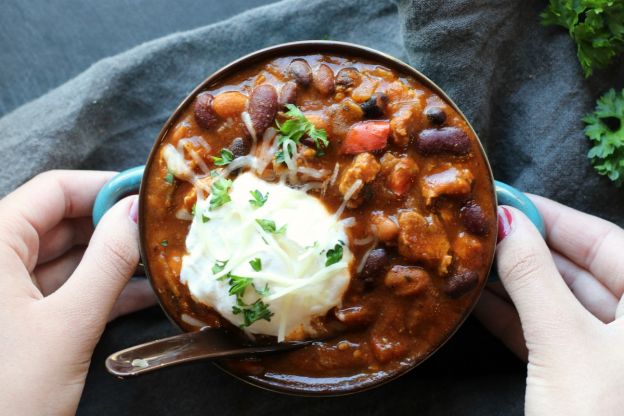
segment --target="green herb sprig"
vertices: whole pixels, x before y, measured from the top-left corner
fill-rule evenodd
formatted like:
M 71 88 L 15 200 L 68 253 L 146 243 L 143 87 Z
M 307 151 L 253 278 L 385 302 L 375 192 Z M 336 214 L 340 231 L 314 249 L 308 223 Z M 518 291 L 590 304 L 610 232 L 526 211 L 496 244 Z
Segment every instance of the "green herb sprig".
M 229 190 L 232 185 L 232 181 L 228 179 L 222 178 L 217 178 L 213 183 L 211 189 L 211 197 L 209 202 L 210 204 L 210 210 L 214 210 L 231 201 L 231 198 L 229 194 Z
M 327 259 L 326 260 L 325 266 L 327 267 L 339 262 L 341 259 L 342 261 L 343 253 L 343 244 L 344 244 L 341 240 L 339 243 L 335 244 L 334 248 L 328 250 L 326 254 Z
M 588 154 L 592 164 L 598 173 L 607 177 L 619 187 L 624 183 L 624 89 L 618 93 L 611 88 L 607 93 L 598 99 L 594 112 L 584 117 L 583 120 L 586 124 L 584 132 L 593 145 Z
M 267 202 L 268 198 L 268 193 L 264 195 L 258 190 L 253 190 L 255 191 L 250 191 L 250 195 L 251 194 L 253 199 L 249 200 L 249 203 L 253 206 L 257 208 L 261 207 Z
M 256 221 L 264 231 L 273 234 L 277 234 L 277 235 L 285 233 L 286 229 L 287 229 L 287 225 L 283 225 L 282 227 L 278 228 L 277 228 L 276 224 L 273 220 L 263 219 L 256 219 Z
M 548 7 L 541 13 L 542 25 L 557 25 L 566 28 L 576 44 L 578 58 L 584 72 L 585 77 L 591 76 L 594 70 L 607 67 L 618 55 L 624 53 L 624 3 L 620 0 L 550 0 Z
M 287 142 L 287 148 L 291 157 L 290 143 L 298 144 L 304 135 L 307 135 L 315 144 L 317 151 L 317 155 L 322 155 L 329 144 L 325 130 L 316 128 L 295 105 L 289 104 L 285 104 L 288 110 L 284 114 L 290 118 L 280 125 L 276 119 L 276 125 L 278 129 L 278 134 L 277 138 L 279 147 L 275 155 L 275 159 L 277 163 L 284 163 L 284 150 L 283 145 Z
M 212 156 L 213 161 L 215 166 L 223 166 L 227 165 L 233 161 L 234 159 L 234 155 L 229 149 L 225 148 L 223 148 L 220 152 L 220 156 Z

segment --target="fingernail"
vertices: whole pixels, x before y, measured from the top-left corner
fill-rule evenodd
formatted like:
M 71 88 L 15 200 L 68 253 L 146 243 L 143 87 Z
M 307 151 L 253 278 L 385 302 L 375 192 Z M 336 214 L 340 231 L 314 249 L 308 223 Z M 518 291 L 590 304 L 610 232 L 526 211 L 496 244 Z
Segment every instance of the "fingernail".
M 138 223 L 138 210 L 139 206 L 138 201 L 138 197 L 132 201 L 132 203 L 129 212 L 129 217 L 134 223 Z
M 511 233 L 512 229 L 512 220 L 513 218 L 511 213 L 506 207 L 499 206 L 497 210 L 498 212 L 498 242 L 502 241 L 503 239 Z

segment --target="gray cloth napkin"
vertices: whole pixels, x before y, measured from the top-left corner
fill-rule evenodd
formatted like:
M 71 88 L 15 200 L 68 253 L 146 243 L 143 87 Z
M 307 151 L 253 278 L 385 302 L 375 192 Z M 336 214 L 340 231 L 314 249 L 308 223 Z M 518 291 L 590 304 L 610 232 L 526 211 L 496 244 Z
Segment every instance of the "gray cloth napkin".
M 624 69 L 620 64 L 585 81 L 575 57 L 574 45 L 563 29 L 540 27 L 538 14 L 546 2 L 505 0 L 412 1 L 318 0 L 290 0 L 255 9 L 223 22 L 149 42 L 117 56 L 100 61 L 74 79 L 0 119 L 0 165 L 0 196 L 5 194 L 40 171 L 55 168 L 123 169 L 144 163 L 158 130 L 183 97 L 215 69 L 246 53 L 270 45 L 295 40 L 328 38 L 367 45 L 408 61 L 444 88 L 470 119 L 486 147 L 496 178 L 535 193 L 544 195 L 624 225 L 621 205 L 624 193 L 594 173 L 585 155 L 588 149 L 580 118 L 592 108 L 596 97 L 610 86 L 622 88 Z M 279 396 L 246 386 L 204 363 L 154 374 L 141 379 L 119 382 L 103 373 L 103 357 L 117 349 L 175 332 L 157 309 L 112 323 L 97 348 L 79 414 L 292 414 L 382 414 L 415 412 L 421 414 L 522 414 L 524 377 L 523 365 L 514 360 L 477 325 L 470 320 L 448 344 L 429 361 L 404 378 L 366 394 L 345 398 L 316 400 Z

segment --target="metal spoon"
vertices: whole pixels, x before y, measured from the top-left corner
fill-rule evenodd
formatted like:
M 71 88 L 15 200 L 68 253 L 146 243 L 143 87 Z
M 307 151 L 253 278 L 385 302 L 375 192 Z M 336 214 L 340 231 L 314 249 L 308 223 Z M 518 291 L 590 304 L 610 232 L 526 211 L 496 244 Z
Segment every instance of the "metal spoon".
M 203 328 L 197 331 L 185 333 L 131 347 L 112 354 L 106 360 L 105 364 L 106 368 L 111 374 L 121 378 L 135 376 L 178 364 L 205 359 L 219 359 L 250 356 L 277 352 L 300 348 L 315 341 L 287 342 L 269 345 L 244 345 L 237 341 L 236 338 L 219 329 Z

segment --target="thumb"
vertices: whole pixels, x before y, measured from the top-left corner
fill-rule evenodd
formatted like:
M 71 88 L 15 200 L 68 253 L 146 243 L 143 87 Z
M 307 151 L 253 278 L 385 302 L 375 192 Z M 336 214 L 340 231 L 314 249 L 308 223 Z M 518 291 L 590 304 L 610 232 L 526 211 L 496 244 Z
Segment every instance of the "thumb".
M 120 201 L 105 214 L 96 228 L 80 263 L 66 283 L 53 294 L 63 310 L 69 313 L 67 319 L 83 328 L 93 329 L 93 336 L 99 336 L 107 321 L 116 300 L 136 268 L 139 258 L 138 228 L 136 223 L 138 208 L 136 196 L 131 196 Z
M 550 337 L 557 331 L 569 327 L 566 323 L 578 317 L 581 312 L 580 306 L 558 272 L 550 252 L 545 242 L 535 227 L 526 216 L 516 209 L 501 205 L 498 209 L 499 242 L 497 246 L 496 257 L 499 276 L 505 288 L 512 300 L 519 314 L 527 344 Z

